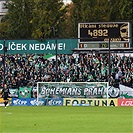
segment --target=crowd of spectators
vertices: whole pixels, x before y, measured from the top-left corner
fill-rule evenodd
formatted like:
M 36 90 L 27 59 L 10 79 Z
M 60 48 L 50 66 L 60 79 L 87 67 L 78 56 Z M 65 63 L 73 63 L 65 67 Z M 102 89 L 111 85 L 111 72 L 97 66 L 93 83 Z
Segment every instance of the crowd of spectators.
M 44 55 L 31 54 L 27 54 L 25 53 L 22 55 L 18 54 L 12 55 L 6 55 L 5 62 L 5 80 L 8 85 L 12 88 L 17 88 L 25 86 L 32 85 L 34 86 L 37 82 L 105 82 L 109 81 L 110 76 L 110 82 L 112 85 L 117 84 L 122 84 L 133 88 L 133 57 L 124 55 L 122 56 L 115 54 L 111 54 L 110 61 L 111 64 L 109 64 L 108 57 L 108 55 L 104 54 L 85 54 L 65 55 L 67 54 L 58 55 L 58 61 L 56 65 L 56 59 L 49 60 L 44 58 Z M 0 54 L 0 85 L 2 86 L 4 79 L 4 55 Z M 109 77 L 109 67 L 110 67 L 110 70 L 111 74 Z

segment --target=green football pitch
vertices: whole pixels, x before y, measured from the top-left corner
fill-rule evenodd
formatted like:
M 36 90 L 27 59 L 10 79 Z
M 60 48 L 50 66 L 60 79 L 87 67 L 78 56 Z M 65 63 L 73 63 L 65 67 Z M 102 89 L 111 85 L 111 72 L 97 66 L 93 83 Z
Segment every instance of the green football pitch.
M 133 108 L 131 107 L 68 107 L 64 106 L 60 107 L 48 107 L 44 106 L 38 107 L 14 107 L 12 106 L 5 109 L 4 107 L 0 107 L 0 133 L 133 133 Z

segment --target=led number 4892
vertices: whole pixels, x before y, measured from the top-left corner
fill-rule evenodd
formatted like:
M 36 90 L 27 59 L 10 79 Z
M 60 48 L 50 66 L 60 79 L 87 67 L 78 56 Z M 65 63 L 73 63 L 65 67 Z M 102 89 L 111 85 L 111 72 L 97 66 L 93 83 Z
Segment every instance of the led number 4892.
M 89 28 L 88 33 L 88 35 L 95 37 L 97 37 L 101 36 L 102 37 L 103 36 L 104 37 L 108 36 L 108 30 L 106 29 L 100 29 L 90 30 Z

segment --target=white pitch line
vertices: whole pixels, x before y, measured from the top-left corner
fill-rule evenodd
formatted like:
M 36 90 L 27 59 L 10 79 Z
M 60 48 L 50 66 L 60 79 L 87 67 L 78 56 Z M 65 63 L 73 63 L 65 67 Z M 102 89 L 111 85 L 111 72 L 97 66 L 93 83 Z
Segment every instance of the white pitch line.
M 11 115 L 13 113 L 9 112 L 2 112 L 2 114 L 6 114 Z

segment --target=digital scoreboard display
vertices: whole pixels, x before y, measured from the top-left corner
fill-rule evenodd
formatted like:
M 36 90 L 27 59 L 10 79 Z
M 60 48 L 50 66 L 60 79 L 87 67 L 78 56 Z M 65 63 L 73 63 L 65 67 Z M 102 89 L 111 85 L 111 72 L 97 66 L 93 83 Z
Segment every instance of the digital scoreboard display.
M 109 48 L 109 43 L 94 43 L 96 44 L 92 43 L 79 43 L 79 48 L 92 48 L 90 49 L 97 48 L 103 48 L 104 49 Z M 128 43 L 110 43 L 110 48 L 119 49 L 120 48 L 124 49 L 125 48 L 129 48 L 130 46 L 130 44 Z
M 114 43 L 112 45 L 113 48 L 129 48 L 130 46 L 131 38 L 131 33 L 130 29 L 131 26 L 129 22 L 99 22 L 95 23 L 79 23 L 78 26 L 78 36 L 79 48 L 84 48 L 84 46 L 89 47 L 89 43 L 92 49 L 93 48 L 108 48 L 107 42 L 108 44 L 110 38 L 110 43 Z M 96 43 L 96 46 L 92 46 L 95 45 Z

